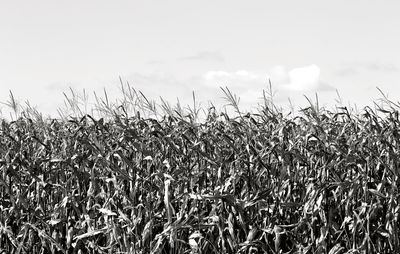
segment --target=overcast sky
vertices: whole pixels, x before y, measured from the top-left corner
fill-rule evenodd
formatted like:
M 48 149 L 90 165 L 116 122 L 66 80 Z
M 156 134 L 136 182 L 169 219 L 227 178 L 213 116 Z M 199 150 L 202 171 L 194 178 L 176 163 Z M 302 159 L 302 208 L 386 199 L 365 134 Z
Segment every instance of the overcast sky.
M 363 106 L 380 97 L 376 85 L 396 101 L 398 100 L 400 75 L 400 14 L 400 2 L 388 0 L 384 1 L 319 1 L 254 1 L 212 0 L 192 1 L 188 0 L 152 1 L 108 1 L 102 0 L 70 1 L 38 0 L 34 1 L 2 0 L 0 4 L 0 101 L 7 101 L 9 89 L 21 100 L 27 99 L 44 113 L 54 113 L 56 107 L 62 103 L 63 94 L 70 86 L 74 89 L 101 92 L 104 86 L 112 97 L 118 90 L 119 76 L 152 99 L 161 96 L 173 102 L 178 98 L 189 103 L 193 90 L 202 101 L 212 100 L 217 103 L 222 95 L 219 87 L 227 86 L 240 97 L 243 108 L 255 106 L 271 78 L 278 103 L 286 104 L 289 96 L 297 106 L 305 103 L 304 95 L 313 96 L 317 91 L 321 102 L 328 105 L 335 102 L 337 89 L 346 102 Z

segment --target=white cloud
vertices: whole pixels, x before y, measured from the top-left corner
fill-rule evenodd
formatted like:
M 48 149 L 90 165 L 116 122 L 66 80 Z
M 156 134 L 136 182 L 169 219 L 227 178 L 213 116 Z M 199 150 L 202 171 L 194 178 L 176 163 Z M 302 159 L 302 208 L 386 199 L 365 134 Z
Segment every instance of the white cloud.
M 310 92 L 319 91 L 333 90 L 333 87 L 321 81 L 320 72 L 320 68 L 316 65 L 312 65 L 295 68 L 289 70 L 284 66 L 278 65 L 266 72 L 259 72 L 246 70 L 232 71 L 234 72 L 224 71 L 207 71 L 199 80 L 198 91 L 206 90 L 208 94 L 203 94 L 205 98 L 213 99 L 221 98 L 221 92 L 219 87 L 227 87 L 240 98 L 240 106 L 244 108 L 249 109 L 255 106 L 262 101 L 263 90 L 268 90 L 268 78 L 272 83 L 272 89 L 278 93 L 274 100 L 275 102 L 279 101 L 286 102 L 287 96 L 291 95 L 297 98 L 299 94 Z
M 320 80 L 320 68 L 314 64 L 312 65 L 296 68 L 289 71 L 283 66 L 278 65 L 274 67 L 267 73 L 252 72 L 245 70 L 240 70 L 235 72 L 217 71 L 209 71 L 203 76 L 205 85 L 212 87 L 226 86 L 235 88 L 244 89 L 264 88 L 268 83 L 268 79 L 270 79 L 275 88 L 291 91 L 325 90 L 333 87 L 331 87 Z
M 273 84 L 278 85 L 286 84 L 290 83 L 290 81 L 287 69 L 283 66 L 279 65 L 274 67 L 269 71 L 269 77 Z
M 295 68 L 289 71 L 287 71 L 285 67 L 281 66 L 277 66 L 271 69 L 270 73 L 270 78 L 272 83 L 285 90 L 294 91 L 324 90 L 330 86 L 321 81 L 320 76 L 320 69 L 317 65 L 313 64 L 313 65 Z
M 296 91 L 310 90 L 319 89 L 317 88 L 321 85 L 320 78 L 320 68 L 316 65 L 312 65 L 303 67 L 297 68 L 295 68 L 288 72 L 289 79 L 290 83 L 286 85 L 289 90 L 298 90 Z

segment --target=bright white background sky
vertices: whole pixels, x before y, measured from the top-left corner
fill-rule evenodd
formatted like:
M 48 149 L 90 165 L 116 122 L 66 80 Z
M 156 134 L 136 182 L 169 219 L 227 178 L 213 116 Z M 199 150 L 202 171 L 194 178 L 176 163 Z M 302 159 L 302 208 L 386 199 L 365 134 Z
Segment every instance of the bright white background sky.
M 400 2 L 392 0 L 380 1 L 375 0 L 365 1 L 344 0 L 330 1 L 311 0 L 297 1 L 265 1 L 204 0 L 136 1 L 75 0 L 65 1 L 43 0 L 32 1 L 2 0 L 0 4 L 0 101 L 7 101 L 9 89 L 21 100 L 27 99 L 44 113 L 54 113 L 56 107 L 62 103 L 63 94 L 70 86 L 74 89 L 101 92 L 104 86 L 111 95 L 118 92 L 119 75 L 152 99 L 162 96 L 172 102 L 178 97 L 185 102 L 190 102 L 192 89 L 202 101 L 210 100 L 222 102 L 219 86 L 228 86 L 241 97 L 242 107 L 256 106 L 270 77 L 277 94 L 277 102 L 285 105 L 289 96 L 297 107 L 305 103 L 304 95 L 313 96 L 317 90 L 321 102 L 328 105 L 335 103 L 336 88 L 346 101 L 362 107 L 379 97 L 377 85 L 394 100 L 398 101 L 400 76 L 400 14 Z

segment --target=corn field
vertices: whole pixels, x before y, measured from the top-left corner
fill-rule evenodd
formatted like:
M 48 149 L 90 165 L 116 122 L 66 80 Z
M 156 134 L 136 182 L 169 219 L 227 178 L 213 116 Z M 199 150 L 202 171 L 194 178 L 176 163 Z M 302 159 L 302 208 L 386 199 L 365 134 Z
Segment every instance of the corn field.
M 223 90 L 238 114 L 232 115 L 209 108 L 203 121 L 195 121 L 196 108 L 185 115 L 163 101 L 164 115 L 157 118 L 144 116 L 138 112 L 130 116 L 125 112 L 126 106 L 114 107 L 105 99 L 100 101 L 105 108 L 114 113 L 109 117 L 99 118 L 86 113 L 66 119 L 45 120 L 23 115 L 11 121 L 2 120 L 0 128 L 0 253 L 240 253 L 398 253 L 400 249 L 399 218 L 400 124 L 397 104 L 388 101 L 386 107 L 364 108 L 361 113 L 355 113 L 346 107 L 336 107 L 333 112 L 313 104 L 300 110 L 296 116 L 285 115 L 268 102 L 256 113 L 241 113 L 230 90 Z M 146 99 L 147 108 L 154 104 Z

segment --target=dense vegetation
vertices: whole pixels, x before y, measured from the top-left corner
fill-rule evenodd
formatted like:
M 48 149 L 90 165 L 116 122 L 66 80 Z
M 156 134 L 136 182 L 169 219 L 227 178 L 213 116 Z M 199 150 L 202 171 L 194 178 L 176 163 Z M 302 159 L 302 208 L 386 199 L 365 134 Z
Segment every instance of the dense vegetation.
M 0 129 L 0 252 L 6 253 L 292 253 L 395 253 L 400 249 L 399 216 L 400 135 L 399 130 L 398 105 L 386 100 L 386 107 L 366 108 L 360 113 L 352 113 L 345 107 L 338 107 L 332 112 L 313 104 L 299 111 L 297 116 L 284 115 L 267 100 L 258 113 L 244 114 L 239 111 L 236 98 L 228 90 L 224 91 L 236 111 L 235 117 L 210 108 L 202 121 L 195 120 L 199 109 L 191 108 L 187 115 L 163 102 L 164 115 L 157 117 L 144 117 L 138 111 L 131 116 L 126 112 L 127 104 L 111 107 L 107 100 L 100 100 L 110 117 L 99 118 L 86 114 L 62 120 L 42 120 L 39 115 L 24 115 L 10 122 L 3 120 Z M 145 99 L 146 109 L 154 110 L 154 104 Z

